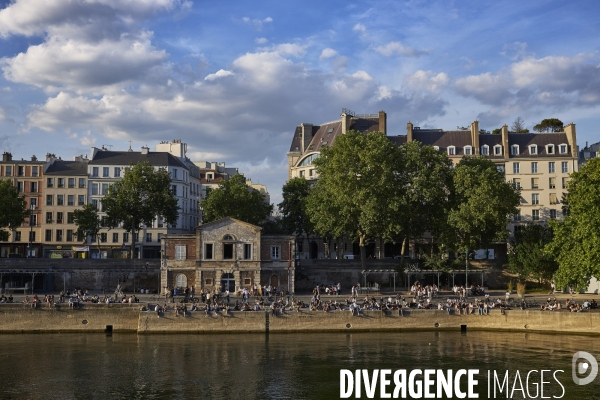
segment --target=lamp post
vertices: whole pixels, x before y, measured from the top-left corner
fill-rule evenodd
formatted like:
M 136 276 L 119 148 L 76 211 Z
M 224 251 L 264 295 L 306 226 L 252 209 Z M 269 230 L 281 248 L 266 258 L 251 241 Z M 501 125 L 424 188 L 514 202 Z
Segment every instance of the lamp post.
M 29 239 L 28 254 L 27 258 L 31 258 L 32 248 L 32 243 L 33 223 L 33 214 L 36 208 L 35 204 L 31 204 L 30 207 L 30 215 L 29 220 L 30 230 Z

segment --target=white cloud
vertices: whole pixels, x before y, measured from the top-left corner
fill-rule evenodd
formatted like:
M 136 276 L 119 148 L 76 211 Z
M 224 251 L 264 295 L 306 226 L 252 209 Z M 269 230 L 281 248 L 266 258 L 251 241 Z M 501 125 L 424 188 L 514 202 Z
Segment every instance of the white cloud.
M 363 24 L 359 23 L 358 23 L 356 24 L 355 24 L 352 30 L 361 34 L 365 34 L 367 30 L 365 26 Z
M 267 39 L 263 37 L 259 38 L 257 38 L 255 39 L 255 43 L 260 44 L 264 44 L 268 42 L 268 39 Z
M 440 94 L 448 86 L 450 79 L 447 74 L 442 72 L 437 74 L 431 71 L 418 70 L 413 74 L 406 77 L 403 82 L 403 88 L 413 92 L 420 92 L 425 91 L 437 94 Z
M 210 81 L 212 81 L 216 79 L 233 75 L 233 72 L 221 69 L 222 70 L 217 71 L 216 73 L 207 75 L 205 78 L 205 80 Z
M 273 22 L 273 18 L 269 17 L 267 17 L 263 19 L 252 19 L 248 17 L 243 17 L 242 20 L 245 23 L 254 26 L 260 32 L 263 28 L 265 23 L 269 23 Z
M 338 53 L 337 51 L 331 48 L 327 48 L 323 49 L 319 58 L 321 59 L 325 59 L 333 57 L 334 57 L 339 54 Z
M 417 57 L 429 53 L 429 50 L 418 50 L 414 48 L 404 45 L 400 42 L 394 42 L 390 42 L 385 45 L 375 47 L 375 50 L 381 54 L 387 57 L 391 56 L 395 54 L 410 57 Z
M 303 56 L 306 52 L 308 45 L 302 45 L 291 43 L 283 43 L 273 47 L 273 50 L 277 53 L 284 56 L 289 55 L 297 57 Z

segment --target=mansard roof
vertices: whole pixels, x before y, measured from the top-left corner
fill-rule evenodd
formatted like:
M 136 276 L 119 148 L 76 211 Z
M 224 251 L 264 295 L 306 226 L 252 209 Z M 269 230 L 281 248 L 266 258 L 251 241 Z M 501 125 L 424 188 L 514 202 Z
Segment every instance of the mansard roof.
M 88 162 L 82 161 L 69 161 L 55 160 L 47 169 L 44 173 L 46 175 L 54 175 L 77 176 L 87 176 L 88 172 L 87 171 Z
M 124 165 L 135 164 L 148 161 L 152 166 L 170 166 L 187 168 L 178 158 L 167 152 L 148 152 L 146 155 L 140 152 L 120 151 L 111 151 L 103 150 L 97 152 L 94 157 L 89 163 L 91 165 Z

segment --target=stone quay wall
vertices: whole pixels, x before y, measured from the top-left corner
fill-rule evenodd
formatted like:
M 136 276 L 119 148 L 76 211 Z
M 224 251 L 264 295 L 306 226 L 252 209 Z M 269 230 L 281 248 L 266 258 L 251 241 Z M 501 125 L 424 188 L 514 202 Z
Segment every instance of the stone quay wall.
M 326 312 L 292 311 L 272 315 L 270 311 L 250 312 L 231 312 L 226 315 L 219 313 L 206 316 L 204 312 L 188 312 L 188 317 L 176 316 L 172 310 L 159 316 L 153 311 L 140 312 L 140 305 L 104 304 L 85 304 L 81 309 L 71 309 L 64 303 L 50 309 L 43 305 L 35 309 L 21 304 L 0 304 L 0 333 L 71 332 L 136 332 L 140 334 L 163 333 L 254 333 L 375 331 L 472 330 L 486 330 L 512 332 L 537 332 L 600 335 L 600 312 L 571 313 L 566 311 L 554 312 L 544 312 L 536 310 L 507 310 L 504 315 L 498 310 L 492 310 L 489 315 L 461 315 L 449 314 L 445 311 L 404 309 L 402 316 L 398 311 L 391 312 L 365 311 L 356 316 L 347 311 Z

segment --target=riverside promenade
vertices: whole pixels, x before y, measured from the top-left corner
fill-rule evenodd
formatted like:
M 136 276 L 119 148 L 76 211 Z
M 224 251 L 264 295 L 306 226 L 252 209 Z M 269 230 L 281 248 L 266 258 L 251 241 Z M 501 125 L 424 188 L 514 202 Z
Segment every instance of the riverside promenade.
M 42 304 L 34 309 L 27 305 L 18 303 L 0 304 L 0 333 L 127 332 L 142 334 L 159 333 L 247 333 L 324 332 L 385 331 L 486 330 L 512 332 L 537 332 L 600 335 L 600 310 L 591 310 L 583 312 L 555 311 L 541 311 L 537 309 L 490 310 L 489 315 L 457 314 L 443 310 L 429 310 L 405 308 L 400 311 L 362 311 L 357 315 L 347 311 L 311 311 L 307 309 L 279 311 L 274 314 L 271 310 L 214 312 L 207 316 L 203 311 L 188 312 L 186 316 L 177 315 L 172 309 L 159 315 L 153 311 L 141 311 L 141 306 L 155 305 L 142 296 L 138 304 L 105 304 L 83 303 L 80 308 L 72 309 L 68 303 L 60 303 L 52 307 Z M 581 294 L 574 297 L 580 301 L 598 296 Z M 556 299 L 572 297 L 561 293 Z M 443 295 L 435 301 L 445 300 Z

